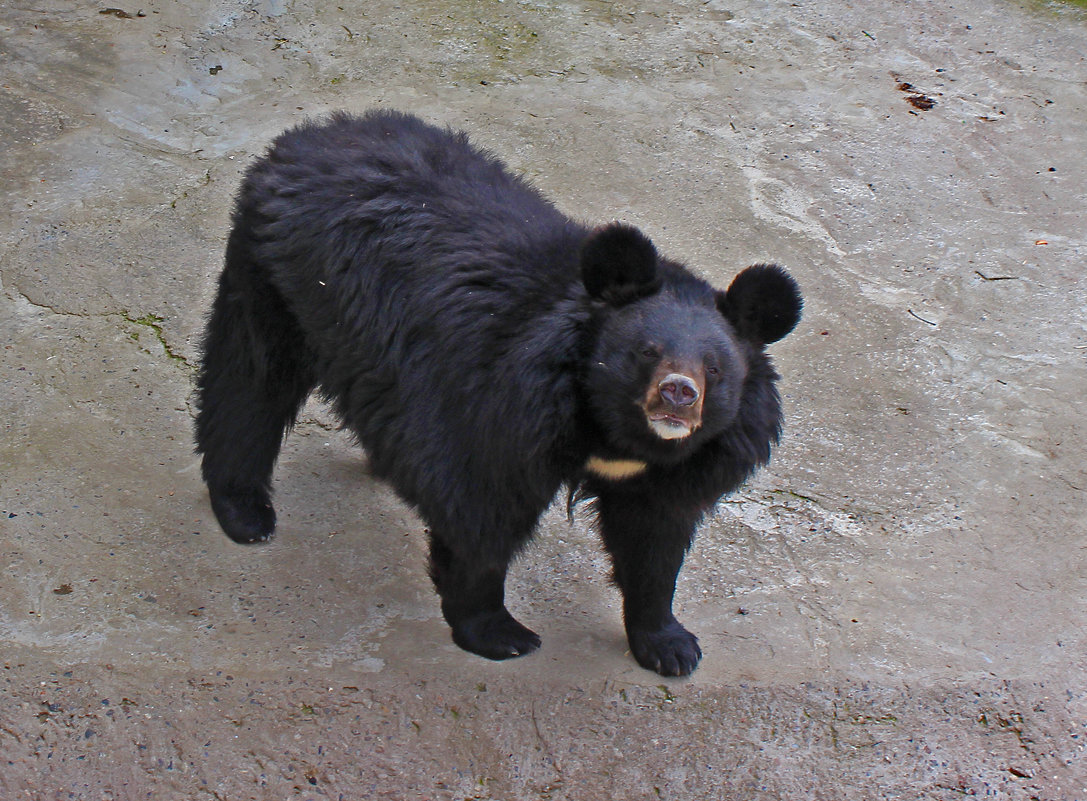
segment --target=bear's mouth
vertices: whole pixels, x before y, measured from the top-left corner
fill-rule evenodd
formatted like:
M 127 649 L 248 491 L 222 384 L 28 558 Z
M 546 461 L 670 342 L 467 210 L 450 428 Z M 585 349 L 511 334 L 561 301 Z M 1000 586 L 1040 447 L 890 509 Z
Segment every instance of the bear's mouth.
M 689 436 L 697 427 L 697 423 L 669 412 L 655 412 L 647 415 L 647 421 L 651 430 L 659 437 L 666 440 L 682 439 Z

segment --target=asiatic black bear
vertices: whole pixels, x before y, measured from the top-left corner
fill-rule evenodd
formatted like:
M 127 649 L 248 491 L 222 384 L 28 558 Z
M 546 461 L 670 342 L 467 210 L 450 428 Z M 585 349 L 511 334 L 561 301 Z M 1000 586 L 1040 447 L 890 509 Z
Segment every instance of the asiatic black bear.
M 723 293 L 657 253 L 646 235 L 619 222 L 592 229 L 567 218 L 530 186 L 460 134 L 393 111 L 374 111 L 361 116 L 339 114 L 289 130 L 249 169 L 238 196 L 218 291 L 207 327 L 198 382 L 197 445 L 214 512 L 226 533 L 238 543 L 267 540 L 275 528 L 269 485 L 280 445 L 310 391 L 318 389 L 366 449 L 373 470 L 419 511 L 430 532 L 430 572 L 457 645 L 493 660 L 521 655 L 539 648 L 540 638 L 512 617 L 503 603 L 507 566 L 532 535 L 539 517 L 562 486 L 590 500 L 624 600 L 624 619 L 631 650 L 640 665 L 665 675 L 687 675 L 702 657 L 697 639 L 671 613 L 677 576 L 698 524 L 718 500 L 768 460 L 783 421 L 774 370 L 764 348 L 792 331 L 803 306 L 796 282 L 775 265 L 746 268 Z

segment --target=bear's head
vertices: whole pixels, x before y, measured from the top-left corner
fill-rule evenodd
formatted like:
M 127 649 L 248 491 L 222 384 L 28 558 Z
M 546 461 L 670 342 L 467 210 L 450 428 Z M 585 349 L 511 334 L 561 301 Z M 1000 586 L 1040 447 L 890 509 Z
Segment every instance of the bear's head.
M 726 291 L 717 291 L 678 264 L 660 258 L 649 238 L 633 227 L 614 222 L 589 234 L 581 251 L 582 281 L 595 306 L 597 327 L 586 375 L 587 400 L 611 457 L 656 462 L 675 461 L 736 422 L 750 371 L 767 364 L 757 375 L 772 375 L 762 348 L 788 334 L 799 321 L 803 301 L 796 283 L 783 269 L 773 265 L 755 265 L 741 272 Z

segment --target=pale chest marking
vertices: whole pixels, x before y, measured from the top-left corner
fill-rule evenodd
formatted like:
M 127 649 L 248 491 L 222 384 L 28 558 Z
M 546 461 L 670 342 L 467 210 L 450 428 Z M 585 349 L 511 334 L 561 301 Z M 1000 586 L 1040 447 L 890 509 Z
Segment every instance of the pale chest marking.
M 622 480 L 639 475 L 645 471 L 648 466 L 646 462 L 636 460 L 614 459 L 608 459 L 597 456 L 591 456 L 586 463 L 585 467 L 587 471 L 599 477 L 611 480 Z

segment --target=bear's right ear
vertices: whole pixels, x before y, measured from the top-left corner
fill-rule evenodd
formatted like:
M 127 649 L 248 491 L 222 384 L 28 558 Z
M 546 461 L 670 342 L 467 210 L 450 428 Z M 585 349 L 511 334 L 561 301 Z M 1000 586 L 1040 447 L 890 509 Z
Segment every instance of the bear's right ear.
M 635 227 L 616 222 L 594 230 L 583 243 L 580 256 L 582 281 L 591 297 L 614 306 L 620 306 L 655 293 L 662 285 L 657 269 L 658 254 L 651 241 Z

